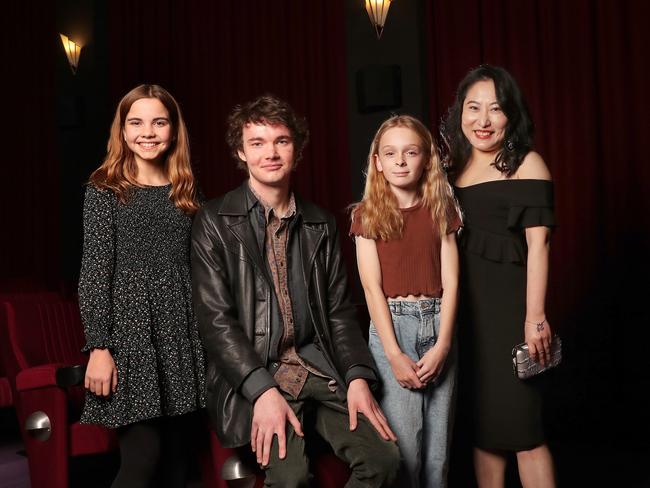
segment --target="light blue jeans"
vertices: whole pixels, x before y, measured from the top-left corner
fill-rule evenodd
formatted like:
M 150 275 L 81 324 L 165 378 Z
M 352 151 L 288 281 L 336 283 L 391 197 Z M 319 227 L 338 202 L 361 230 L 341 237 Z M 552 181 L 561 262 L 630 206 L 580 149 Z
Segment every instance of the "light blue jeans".
M 447 483 L 449 444 L 453 423 L 456 380 L 457 346 L 454 339 L 446 361 L 444 370 L 434 383 L 421 390 L 411 390 L 400 386 L 394 376 L 375 327 L 371 321 L 369 333 L 369 346 L 378 368 L 382 387 L 379 393 L 380 404 L 396 437 L 401 454 L 404 486 L 430 488 L 445 487 Z M 398 344 L 403 352 L 416 362 L 435 344 L 440 330 L 440 298 L 416 301 L 389 301 L 389 307 Z

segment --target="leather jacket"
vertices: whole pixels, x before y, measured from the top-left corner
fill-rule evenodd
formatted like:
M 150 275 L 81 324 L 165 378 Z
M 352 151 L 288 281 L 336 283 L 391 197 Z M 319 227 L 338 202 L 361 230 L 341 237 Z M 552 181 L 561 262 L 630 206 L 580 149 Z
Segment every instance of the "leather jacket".
M 204 205 L 195 216 L 192 233 L 192 282 L 195 311 L 204 345 L 208 353 L 207 388 L 207 405 L 212 424 L 224 447 L 235 447 L 250 443 L 252 405 L 256 397 L 244 385 L 253 375 L 264 376 L 271 382 L 274 364 L 269 360 L 272 331 L 279 326 L 277 315 L 272 313 L 273 283 L 268 275 L 265 260 L 256 235 L 260 224 L 254 216 L 254 207 L 257 201 L 245 182 L 242 186 Z M 375 365 L 356 319 L 356 312 L 348 297 L 346 270 L 338 239 L 338 231 L 334 217 L 315 205 L 296 196 L 295 236 L 290 251 L 299 263 L 289 269 L 289 279 L 300 286 L 306 305 L 294 303 L 294 307 L 308 305 L 309 327 L 313 327 L 313 342 L 334 372 L 341 393 L 345 395 L 345 384 L 355 377 L 375 379 Z M 351 377 L 353 369 L 357 374 Z

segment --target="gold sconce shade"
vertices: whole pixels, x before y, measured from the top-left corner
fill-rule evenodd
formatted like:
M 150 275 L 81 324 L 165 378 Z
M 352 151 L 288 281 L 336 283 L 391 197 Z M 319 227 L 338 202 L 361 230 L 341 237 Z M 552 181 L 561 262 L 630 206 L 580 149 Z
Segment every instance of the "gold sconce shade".
M 368 14 L 377 34 L 378 39 L 380 39 L 382 34 L 388 12 L 390 5 L 393 0 L 365 0 L 365 7 Z
M 76 74 L 77 67 L 79 62 L 80 52 L 82 47 L 71 40 L 66 36 L 64 34 L 60 34 L 60 36 L 67 58 L 73 74 Z

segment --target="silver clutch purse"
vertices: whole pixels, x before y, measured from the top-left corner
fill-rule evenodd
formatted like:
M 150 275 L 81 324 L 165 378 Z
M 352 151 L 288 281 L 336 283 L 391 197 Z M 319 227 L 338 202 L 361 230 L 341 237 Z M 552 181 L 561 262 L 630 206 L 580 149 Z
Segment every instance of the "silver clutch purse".
M 512 354 L 513 370 L 516 377 L 523 380 L 531 377 L 543 372 L 560 364 L 562 357 L 562 341 L 558 335 L 554 335 L 551 342 L 551 357 L 549 362 L 544 366 L 539 363 L 534 361 L 529 357 L 528 346 L 526 342 L 516 345 L 512 350 Z

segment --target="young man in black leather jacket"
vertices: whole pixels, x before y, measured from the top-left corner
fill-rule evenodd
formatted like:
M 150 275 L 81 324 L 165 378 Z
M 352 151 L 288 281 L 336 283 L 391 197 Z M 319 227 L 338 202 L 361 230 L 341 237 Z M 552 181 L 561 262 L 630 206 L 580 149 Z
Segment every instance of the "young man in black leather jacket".
M 394 436 L 368 385 L 376 381 L 374 365 L 348 297 L 345 267 L 339 245 L 337 226 L 332 215 L 291 192 L 290 178 L 309 136 L 305 122 L 285 102 L 269 95 L 235 108 L 229 117 L 228 142 L 240 166 L 248 172 L 249 179 L 240 187 L 206 204 L 195 217 L 192 236 L 192 270 L 195 307 L 203 342 L 208 353 L 208 409 L 218 437 L 225 447 L 240 447 L 249 443 L 258 463 L 265 468 L 266 486 L 308 486 L 308 464 L 305 456 L 302 419 L 306 409 L 314 412 L 315 429 L 333 448 L 336 454 L 349 463 L 353 472 L 346 487 L 379 487 L 392 485 L 400 460 Z

